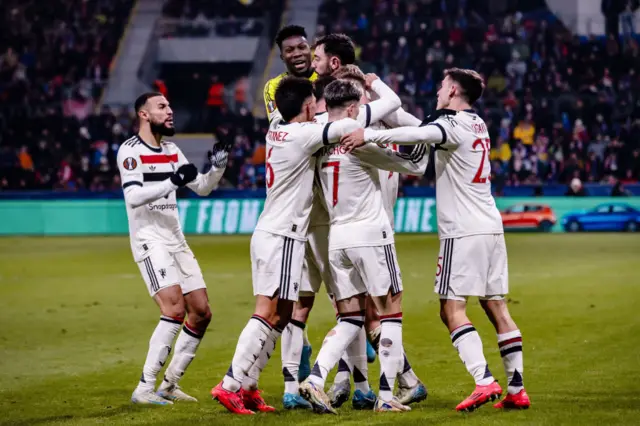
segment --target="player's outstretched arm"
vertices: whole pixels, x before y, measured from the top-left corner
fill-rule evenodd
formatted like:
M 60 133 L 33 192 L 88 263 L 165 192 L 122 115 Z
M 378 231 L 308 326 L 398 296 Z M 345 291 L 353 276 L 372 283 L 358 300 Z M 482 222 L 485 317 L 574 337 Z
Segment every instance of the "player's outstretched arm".
M 366 164 L 383 170 L 419 176 L 425 173 L 428 162 L 429 155 L 427 146 L 423 144 L 417 145 L 413 148 L 412 152 L 408 154 L 397 152 L 389 148 L 382 147 L 375 144 L 368 144 L 360 149 L 355 150 L 352 154 Z
M 218 143 L 214 145 L 212 150 L 208 152 L 208 158 L 211 164 L 211 169 L 205 174 L 198 173 L 196 179 L 186 185 L 200 196 L 205 196 L 209 194 L 214 190 L 218 188 L 219 183 L 225 171 L 228 159 L 228 155 L 233 145 L 232 143 L 224 144 Z M 181 162 L 187 163 L 187 159 L 180 150 L 179 155 Z
M 341 144 L 345 147 L 347 152 L 351 152 L 355 149 L 362 146 L 367 143 L 407 145 L 426 144 L 433 144 L 440 145 L 446 143 L 447 139 L 447 135 L 443 126 L 437 123 L 432 123 L 421 127 L 402 127 L 394 129 L 382 130 L 374 130 L 369 128 L 362 130 L 357 130 L 342 139 Z
M 349 118 L 345 118 L 334 122 L 330 122 L 325 125 L 312 124 L 308 124 L 310 132 L 309 137 L 305 138 L 305 149 L 311 154 L 315 154 L 321 147 L 339 143 L 343 137 L 358 129 L 362 128 L 358 121 Z
M 399 108 L 383 118 L 384 122 L 391 127 L 395 128 L 400 127 L 408 126 L 413 127 L 417 127 L 421 125 L 422 121 L 413 115 L 404 110 L 402 107 Z
M 360 109 L 357 120 L 366 128 L 371 124 L 379 121 L 389 114 L 401 107 L 401 101 L 398 95 L 380 79 L 373 74 L 367 74 L 366 77 L 371 89 L 375 94 L 377 98 L 369 103 L 364 105 Z

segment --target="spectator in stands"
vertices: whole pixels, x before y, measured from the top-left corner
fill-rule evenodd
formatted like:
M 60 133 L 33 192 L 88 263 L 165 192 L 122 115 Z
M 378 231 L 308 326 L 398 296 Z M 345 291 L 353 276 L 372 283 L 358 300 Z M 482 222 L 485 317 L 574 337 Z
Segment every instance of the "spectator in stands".
M 535 127 L 530 119 L 532 119 L 531 115 L 527 115 L 524 119 L 520 121 L 516 127 L 513 132 L 513 138 L 522 142 L 525 146 L 529 146 L 533 145 L 534 138 L 535 134 Z
M 611 179 L 610 177 L 609 183 L 614 186 L 613 187 L 611 191 L 611 196 L 631 196 L 632 194 L 624 188 L 624 187 L 621 181 L 612 177 Z
M 586 190 L 583 186 L 581 180 L 576 177 L 572 179 L 567 191 L 566 190 L 565 196 L 587 196 L 588 194 Z

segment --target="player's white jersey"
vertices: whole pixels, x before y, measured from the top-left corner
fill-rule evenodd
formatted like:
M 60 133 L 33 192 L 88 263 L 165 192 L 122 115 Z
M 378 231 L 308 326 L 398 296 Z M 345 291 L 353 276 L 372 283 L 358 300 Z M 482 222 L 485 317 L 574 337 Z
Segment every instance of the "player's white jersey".
M 312 189 L 316 163 L 315 153 L 322 147 L 338 142 L 342 136 L 350 133 L 360 127 L 356 121 L 348 118 L 324 125 L 311 122 L 301 123 L 285 123 L 279 115 L 271 121 L 266 140 L 267 144 L 266 175 L 267 196 L 263 211 L 258 221 L 256 229 L 300 240 L 306 241 L 313 195 Z
M 504 233 L 501 217 L 491 193 L 490 176 L 490 162 L 489 157 L 491 145 L 487 127 L 483 120 L 471 110 L 457 112 L 449 111 L 424 127 L 414 128 L 406 127 L 382 131 L 365 131 L 366 142 L 407 144 L 426 143 L 433 143 L 435 152 L 436 186 L 436 203 L 439 238 L 444 239 L 483 234 L 495 234 Z
M 134 208 L 128 204 L 126 208 L 128 217 L 131 246 L 135 261 L 139 261 L 152 244 L 162 244 L 171 252 L 176 252 L 182 250 L 186 247 L 186 241 L 181 228 L 175 191 L 171 191 L 166 196 L 142 206 Z M 163 141 L 158 148 L 148 145 L 136 135 L 124 142 L 119 149 L 117 156 L 117 161 L 121 177 L 122 186 L 125 191 L 131 186 L 147 187 L 161 184 L 169 178 L 178 167 L 188 162 L 182 152 L 174 143 Z
M 388 216 L 392 230 L 394 229 L 395 218 L 394 213 L 395 205 L 397 200 L 399 184 L 399 173 L 380 169 L 379 173 L 383 205 Z M 372 129 L 386 129 L 389 127 L 382 122 L 377 122 L 368 126 Z M 390 144 L 386 147 L 394 151 L 398 151 L 397 145 Z
M 343 146 L 333 146 L 324 148 L 317 164 L 320 180 L 331 222 L 329 241 L 329 249 L 334 250 L 343 248 L 386 245 L 394 242 L 390 219 L 383 200 L 380 169 L 387 170 L 383 176 L 388 177 L 388 171 L 420 175 L 424 173 L 426 166 L 426 160 L 423 155 L 420 161 L 415 161 L 413 156 L 400 154 L 391 149 L 375 145 L 367 145 L 347 155 Z M 426 151 L 426 146 L 421 148 Z
M 501 216 L 491 192 L 490 176 L 491 172 L 490 157 L 491 142 L 485 123 L 473 110 L 461 111 L 454 115 L 444 115 L 431 124 L 444 130 L 445 140 L 436 146 L 435 159 L 436 185 L 436 203 L 439 234 L 440 238 L 453 238 L 471 235 L 503 233 L 503 227 Z

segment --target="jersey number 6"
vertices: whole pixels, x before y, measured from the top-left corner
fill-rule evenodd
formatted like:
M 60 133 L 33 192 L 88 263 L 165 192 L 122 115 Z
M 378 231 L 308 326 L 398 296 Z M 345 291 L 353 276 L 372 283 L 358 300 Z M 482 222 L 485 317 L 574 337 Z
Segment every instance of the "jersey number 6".
M 333 201 L 332 203 L 332 207 L 336 206 L 338 202 L 338 195 L 339 179 L 340 161 L 329 161 L 331 162 L 322 163 L 322 169 L 329 167 L 333 167 L 333 186 L 332 197 Z
M 274 182 L 274 178 L 275 178 L 273 169 L 269 161 L 270 158 L 272 153 L 273 147 L 271 147 L 268 152 L 266 162 L 266 177 L 265 175 L 266 184 L 267 188 L 271 188 Z
M 471 183 L 476 183 L 483 184 L 487 182 L 487 177 L 482 177 L 482 174 L 485 161 L 488 151 L 489 153 L 491 148 L 489 137 L 484 139 L 478 139 L 473 143 L 472 148 L 474 149 L 479 146 L 481 147 L 482 151 L 482 155 L 479 167 Z

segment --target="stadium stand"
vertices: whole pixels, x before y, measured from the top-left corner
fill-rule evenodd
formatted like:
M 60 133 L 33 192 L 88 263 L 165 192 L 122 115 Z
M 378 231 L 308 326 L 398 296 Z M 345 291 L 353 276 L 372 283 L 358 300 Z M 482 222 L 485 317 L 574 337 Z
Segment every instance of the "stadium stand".
M 316 35 L 343 31 L 355 39 L 359 64 L 367 72 L 376 72 L 401 95 L 406 107 L 421 119 L 434 108 L 435 93 L 444 68 L 453 66 L 474 67 L 486 77 L 487 89 L 478 111 L 487 120 L 494 145 L 491 154 L 496 194 L 509 194 L 511 188 L 545 185 L 556 188 L 546 194 L 563 195 L 568 183 L 577 178 L 586 183 L 633 184 L 640 180 L 640 79 L 636 70 L 640 62 L 640 46 L 634 37 L 579 39 L 537 2 L 527 2 L 534 9 L 520 8 L 498 16 L 489 12 L 482 1 L 352 1 L 329 0 L 322 3 Z M 8 0 L 0 5 L 5 30 L 0 41 L 0 125 L 2 140 L 0 151 L 0 189 L 116 190 L 119 186 L 114 159 L 119 144 L 133 131 L 130 111 L 105 109 L 93 112 L 133 1 L 93 2 L 57 0 L 46 2 Z M 191 112 L 180 131 L 213 133 L 215 139 L 231 138 L 237 141 L 223 186 L 248 190 L 264 187 L 264 137 L 267 121 L 254 119 L 247 106 L 247 92 L 246 69 L 236 63 L 195 68 L 167 68 L 153 85 L 167 93 L 174 104 Z M 261 28 L 251 20 L 258 22 L 264 7 L 282 8 L 282 1 L 265 0 L 246 5 L 236 2 L 170 0 L 165 5 L 162 37 L 196 37 L 250 35 Z M 405 178 L 405 194 L 434 183 L 432 173 L 421 179 Z M 602 186 L 598 193 L 609 195 L 612 186 Z M 208 24 L 197 28 L 198 17 Z

